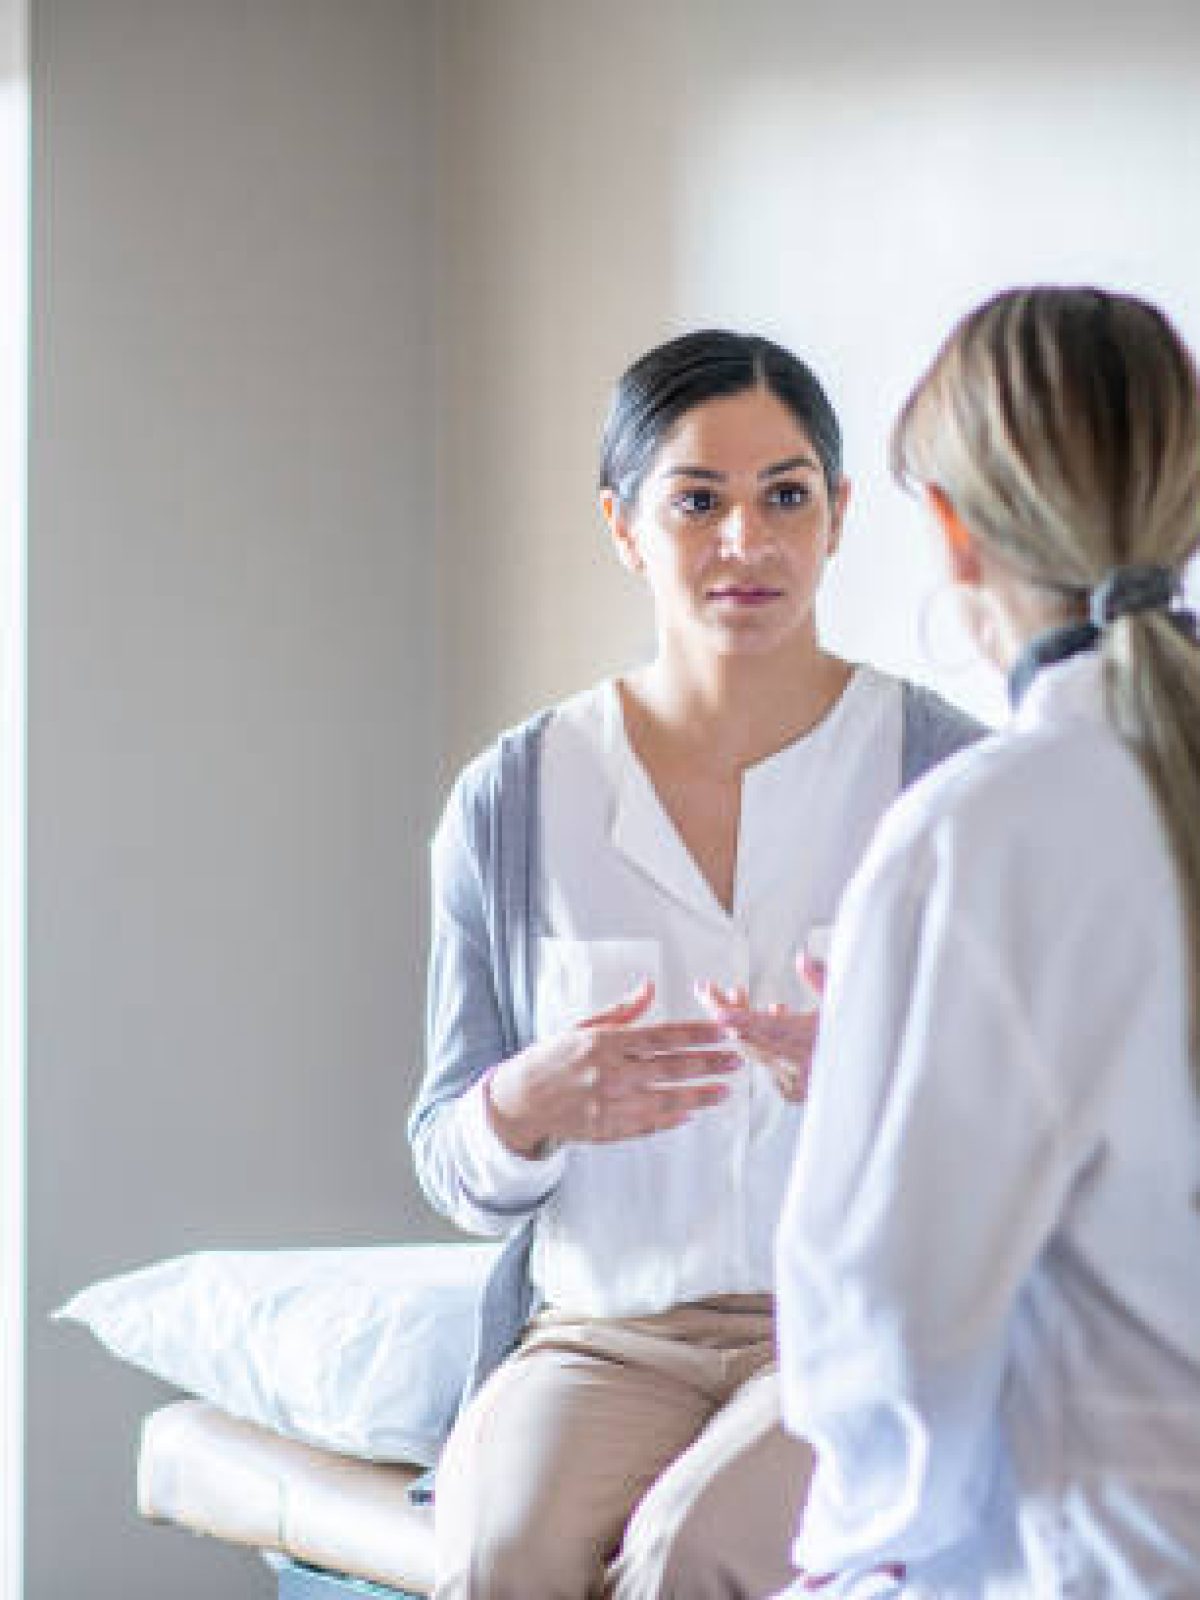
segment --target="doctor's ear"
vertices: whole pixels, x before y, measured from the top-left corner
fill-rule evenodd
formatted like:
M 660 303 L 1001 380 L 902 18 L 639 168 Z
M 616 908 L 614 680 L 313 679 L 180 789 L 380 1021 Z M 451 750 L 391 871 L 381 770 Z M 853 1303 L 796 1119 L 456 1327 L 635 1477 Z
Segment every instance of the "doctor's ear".
M 934 484 L 925 488 L 925 503 L 940 535 L 953 580 L 968 586 L 977 586 L 982 580 L 983 569 L 975 539 L 945 491 Z
M 629 516 L 613 489 L 606 488 L 601 491 L 599 499 L 600 508 L 619 559 L 628 570 L 639 574 L 643 569 L 644 563 Z

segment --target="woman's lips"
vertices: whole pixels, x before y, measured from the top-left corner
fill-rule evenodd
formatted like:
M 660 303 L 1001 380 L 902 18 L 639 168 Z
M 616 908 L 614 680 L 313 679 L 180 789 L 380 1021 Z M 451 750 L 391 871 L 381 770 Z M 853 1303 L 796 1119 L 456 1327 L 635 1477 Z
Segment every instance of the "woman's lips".
M 757 585 L 733 585 L 709 590 L 709 598 L 715 601 L 727 603 L 731 605 L 752 607 L 767 604 L 781 597 L 783 590 Z

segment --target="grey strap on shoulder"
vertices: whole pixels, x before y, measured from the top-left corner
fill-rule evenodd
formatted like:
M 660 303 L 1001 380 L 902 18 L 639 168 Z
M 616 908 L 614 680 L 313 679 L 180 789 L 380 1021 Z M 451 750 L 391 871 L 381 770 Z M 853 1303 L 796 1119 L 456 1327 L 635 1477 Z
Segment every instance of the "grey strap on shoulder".
M 902 685 L 901 787 L 906 788 L 943 760 L 981 738 L 988 730 L 984 726 L 928 688 L 907 682 Z
M 492 815 L 492 844 L 494 853 L 493 902 L 489 913 L 494 924 L 493 941 L 499 994 L 509 1053 L 515 1053 L 532 1035 L 534 1008 L 534 967 L 532 945 L 538 858 L 541 739 L 553 712 L 546 709 L 501 737 L 497 777 L 498 789 Z

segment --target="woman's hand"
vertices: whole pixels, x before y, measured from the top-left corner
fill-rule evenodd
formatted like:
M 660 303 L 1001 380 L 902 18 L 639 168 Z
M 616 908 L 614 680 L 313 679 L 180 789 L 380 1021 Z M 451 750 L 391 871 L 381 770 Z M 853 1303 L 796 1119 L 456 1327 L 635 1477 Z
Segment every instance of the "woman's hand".
M 654 985 L 647 979 L 626 1001 L 590 1017 L 562 1035 L 537 1043 L 500 1064 L 484 1082 L 491 1124 L 502 1141 L 515 1152 L 530 1158 L 544 1153 L 548 1146 L 571 1142 L 597 1143 L 634 1138 L 679 1126 L 698 1111 L 718 1104 L 727 1097 L 728 1085 L 704 1081 L 738 1070 L 741 1053 L 730 1047 L 724 1025 L 703 1021 L 638 1026 L 653 999 Z
M 819 1026 L 819 1007 L 805 1013 L 776 1004 L 763 1011 L 750 1008 L 748 993 L 742 986 L 726 991 L 711 982 L 697 984 L 696 994 L 715 1021 L 721 1024 L 726 1038 L 736 1041 L 743 1055 L 759 1063 L 769 1072 L 781 1096 L 792 1103 L 805 1100 Z M 825 964 L 801 951 L 795 965 L 802 980 L 818 995 L 824 990 Z

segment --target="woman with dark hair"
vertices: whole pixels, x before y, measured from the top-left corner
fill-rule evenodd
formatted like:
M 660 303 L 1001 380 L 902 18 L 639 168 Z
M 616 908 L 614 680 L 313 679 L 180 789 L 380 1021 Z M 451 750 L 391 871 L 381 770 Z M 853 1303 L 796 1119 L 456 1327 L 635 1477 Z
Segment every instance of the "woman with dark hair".
M 1200 639 L 1180 596 L 1183 568 L 1200 546 L 1200 385 L 1191 355 L 1162 313 L 1139 299 L 1090 289 L 1042 288 L 1000 294 L 961 321 L 909 398 L 893 434 L 896 476 L 923 498 L 979 650 L 1008 676 L 1013 715 L 1003 732 L 949 762 L 894 807 L 843 902 L 834 939 L 810 1104 L 778 1242 L 780 1361 L 786 1418 L 818 1453 L 794 1553 L 809 1574 L 795 1593 L 1072 1597 L 1089 1600 L 1200 1596 Z
M 774 1361 L 772 1239 L 801 1114 L 814 1026 L 793 959 L 827 923 L 879 817 L 905 781 L 972 736 L 973 726 L 933 697 L 824 650 L 813 615 L 818 585 L 841 536 L 848 498 L 837 420 L 816 378 L 798 358 L 766 340 L 713 330 L 686 335 L 642 356 L 617 385 L 604 440 L 600 506 L 619 558 L 649 586 L 657 627 L 654 659 L 513 729 L 459 778 L 435 839 L 428 1067 L 410 1125 L 418 1174 L 432 1202 L 466 1229 L 509 1238 L 485 1297 L 473 1389 L 438 1468 L 438 1596 L 759 1596 L 787 1580 L 791 1514 L 809 1469 L 809 1451 L 780 1428 Z

